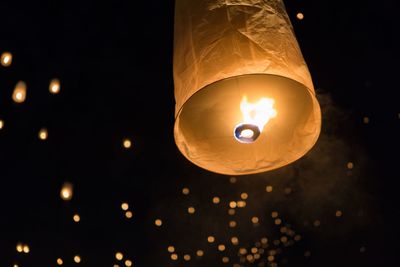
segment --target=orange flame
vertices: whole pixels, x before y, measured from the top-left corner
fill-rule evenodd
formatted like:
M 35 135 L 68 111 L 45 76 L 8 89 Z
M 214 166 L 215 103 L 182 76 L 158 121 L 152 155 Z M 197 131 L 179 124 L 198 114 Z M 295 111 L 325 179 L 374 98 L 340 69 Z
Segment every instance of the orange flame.
M 261 133 L 264 127 L 271 119 L 276 117 L 278 113 L 274 108 L 275 100 L 271 98 L 262 98 L 256 103 L 249 103 L 246 96 L 244 96 L 241 102 L 240 106 L 244 119 L 243 123 L 256 125 L 259 129 Z

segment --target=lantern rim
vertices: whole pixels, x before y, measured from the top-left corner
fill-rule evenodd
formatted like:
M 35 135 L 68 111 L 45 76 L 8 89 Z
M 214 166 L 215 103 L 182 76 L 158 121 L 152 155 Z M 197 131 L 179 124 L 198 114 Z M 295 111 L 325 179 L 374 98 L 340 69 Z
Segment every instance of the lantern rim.
M 321 110 L 316 95 L 315 90 L 310 88 L 296 80 L 281 75 L 262 73 L 253 73 L 249 74 L 238 75 L 229 77 L 213 82 L 203 87 L 188 98 L 183 104 L 175 116 L 174 129 L 174 138 L 179 150 L 185 157 L 187 159 L 195 165 L 201 168 L 211 172 L 224 175 L 239 176 L 261 173 L 277 169 L 288 165 L 301 158 L 313 148 L 319 138 L 321 130 Z M 178 125 L 183 121 L 179 118 L 182 114 L 183 109 L 189 101 L 197 96 L 200 92 L 204 93 L 204 91 L 209 89 L 212 90 L 215 84 L 229 80 L 236 79 L 250 76 L 269 76 L 289 81 L 298 85 L 305 90 L 308 94 L 313 106 L 312 109 L 314 111 L 320 122 L 312 140 L 308 145 L 307 149 L 304 149 L 293 159 L 284 164 L 273 164 L 255 169 L 251 170 L 247 169 L 240 172 L 227 168 L 217 170 L 206 166 L 202 162 L 190 157 L 186 150 L 185 145 L 180 143 L 179 137 L 178 137 L 181 132 Z
M 316 98 L 316 94 L 314 89 L 311 89 L 304 84 L 292 78 L 286 76 L 275 74 L 263 73 L 259 72 L 261 73 L 254 73 L 244 74 L 233 76 L 227 77 L 210 83 L 204 86 L 200 89 L 198 90 L 189 97 L 186 100 L 175 114 L 175 121 L 179 116 L 185 104 L 192 98 L 202 91 L 205 90 L 215 84 L 221 82 L 229 80 L 234 79 L 240 78 L 246 76 L 259 76 L 263 75 L 268 76 L 273 76 L 287 79 L 302 85 L 306 88 L 307 88 L 310 93 Z

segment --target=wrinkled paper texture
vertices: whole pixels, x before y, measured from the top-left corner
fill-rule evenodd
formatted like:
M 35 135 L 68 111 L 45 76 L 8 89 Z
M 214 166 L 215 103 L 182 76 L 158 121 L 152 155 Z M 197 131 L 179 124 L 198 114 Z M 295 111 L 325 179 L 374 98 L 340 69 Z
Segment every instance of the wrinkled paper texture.
M 291 23 L 281 0 L 176 0 L 175 19 L 174 52 L 174 74 L 176 109 L 176 115 L 187 100 L 195 93 L 211 83 L 227 78 L 240 75 L 261 73 L 278 75 L 290 78 L 303 84 L 313 92 L 312 80 L 295 37 Z

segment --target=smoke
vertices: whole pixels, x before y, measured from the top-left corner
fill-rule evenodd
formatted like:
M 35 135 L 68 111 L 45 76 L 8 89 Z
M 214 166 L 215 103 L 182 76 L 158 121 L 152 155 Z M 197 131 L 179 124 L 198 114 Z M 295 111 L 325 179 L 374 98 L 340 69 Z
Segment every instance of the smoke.
M 348 223 L 343 231 L 348 231 L 365 223 L 365 214 L 375 212 L 372 198 L 367 192 L 363 180 L 368 171 L 368 159 L 361 143 L 357 141 L 357 132 L 354 126 L 354 119 L 349 111 L 335 105 L 330 94 L 320 91 L 317 96 L 321 107 L 323 121 L 321 133 L 318 141 L 312 150 L 300 160 L 288 166 L 269 173 L 260 174 L 250 179 L 249 183 L 254 182 L 254 179 L 263 179 L 266 184 L 270 184 L 281 193 L 273 195 L 268 201 L 280 206 L 288 216 L 299 224 L 307 224 L 319 219 L 322 224 L 326 220 L 332 221 L 336 219 L 336 211 L 342 212 L 344 218 L 351 218 L 352 223 Z
M 190 165 L 183 173 L 184 177 L 178 178 L 181 187 L 176 189 L 176 196 L 169 195 L 157 208 L 156 213 L 168 222 L 159 248 L 165 250 L 166 245 L 174 245 L 179 251 L 193 255 L 198 248 L 206 252 L 203 263 L 213 264 L 220 253 L 216 249 L 216 244 L 208 244 L 206 240 L 209 235 L 215 236 L 217 244 L 226 244 L 226 250 L 223 255 L 230 257 L 231 263 L 243 261 L 243 257 L 238 254 L 238 247 L 230 244 L 231 237 L 235 235 L 240 241 L 240 247 L 250 249 L 258 244 L 263 237 L 267 237 L 270 241 L 268 249 L 278 251 L 277 262 L 287 261 L 289 247 L 296 247 L 295 235 L 302 235 L 302 258 L 308 240 L 324 240 L 337 244 L 345 241 L 347 237 L 370 227 L 372 217 L 380 219 L 372 196 L 366 191 L 364 177 L 368 171 L 368 159 L 362 145 L 358 140 L 354 125 L 354 119 L 349 111 L 336 106 L 328 93 L 318 92 L 318 99 L 321 106 L 323 122 L 321 134 L 315 147 L 301 159 L 290 165 L 273 171 L 259 174 L 232 178 L 225 177 L 202 170 Z M 242 192 L 248 195 L 245 208 L 237 208 L 234 215 L 228 215 L 230 201 L 240 201 Z M 278 225 L 271 214 L 276 211 L 282 223 Z M 190 188 L 190 194 L 182 195 L 181 190 L 184 186 Z M 211 199 L 217 195 L 222 201 L 218 204 L 213 204 Z M 193 206 L 196 210 L 195 214 L 189 215 L 186 208 Z M 229 226 L 229 221 L 235 221 L 238 225 L 233 228 Z M 265 262 L 266 255 L 261 255 L 261 259 L 253 263 Z M 286 243 L 279 242 L 284 235 L 289 239 Z M 252 223 L 253 216 L 259 219 L 257 224 Z M 282 230 L 283 226 L 289 229 L 289 233 Z M 268 185 L 272 191 L 266 191 Z

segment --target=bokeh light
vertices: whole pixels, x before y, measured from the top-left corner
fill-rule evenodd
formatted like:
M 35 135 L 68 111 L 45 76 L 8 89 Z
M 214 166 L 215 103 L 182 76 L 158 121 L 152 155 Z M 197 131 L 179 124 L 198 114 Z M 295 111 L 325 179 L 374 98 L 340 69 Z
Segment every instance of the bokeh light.
M 49 88 L 50 93 L 54 94 L 58 94 L 60 92 L 61 84 L 60 86 L 60 81 L 57 79 L 53 79 L 50 81 Z
M 16 85 L 13 92 L 12 97 L 12 98 L 14 102 L 19 104 L 24 102 L 26 99 L 27 90 L 27 86 L 25 82 L 21 81 L 19 81 Z
M 297 12 L 296 18 L 299 20 L 303 20 L 304 18 L 304 14 L 300 12 L 298 14 Z
M 13 58 L 11 53 L 9 52 L 4 52 L 1 54 L 0 61 L 1 65 L 4 67 L 8 67 L 12 64 L 12 60 Z
M 74 258 L 74 262 L 76 263 L 80 263 L 81 261 L 81 257 L 79 255 L 75 255 Z
M 61 190 L 60 191 L 60 196 L 63 200 L 68 201 L 72 199 L 73 195 L 73 185 L 71 183 L 67 182 L 65 182 L 62 186 Z
M 48 137 L 48 132 L 46 128 L 42 128 L 42 130 L 41 128 L 38 134 L 39 138 L 39 139 L 44 140 L 46 140 Z

